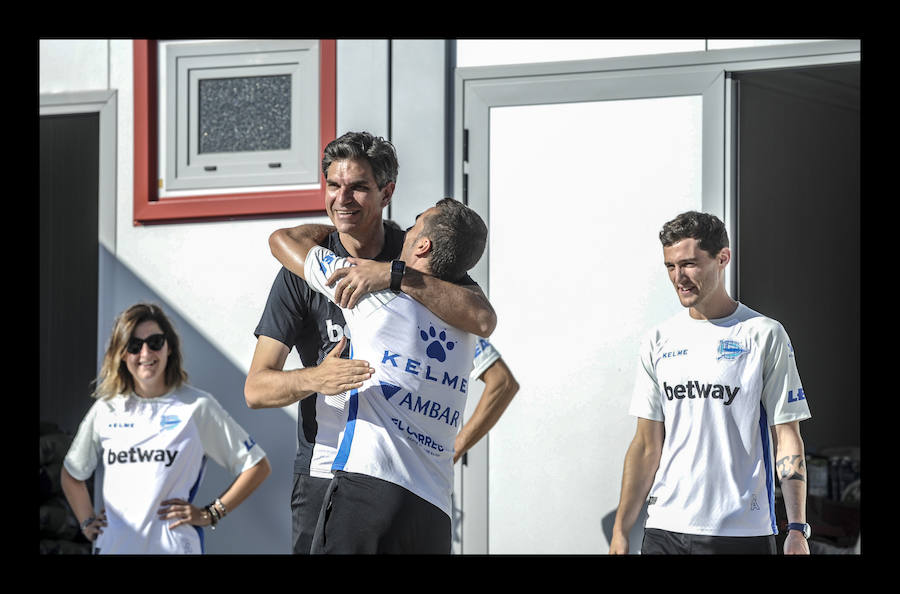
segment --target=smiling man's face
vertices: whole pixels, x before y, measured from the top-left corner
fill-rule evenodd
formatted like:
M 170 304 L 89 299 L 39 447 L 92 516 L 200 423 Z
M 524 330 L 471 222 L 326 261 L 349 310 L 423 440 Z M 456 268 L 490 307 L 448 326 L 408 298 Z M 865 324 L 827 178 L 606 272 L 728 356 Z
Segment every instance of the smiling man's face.
M 723 297 L 727 298 L 724 287 L 722 273 L 730 255 L 728 248 L 723 248 L 717 256 L 712 256 L 700 247 L 697 239 L 687 238 L 663 248 L 665 264 L 671 281 L 682 305 L 692 309 L 694 314 L 704 314 L 710 305 L 717 305 Z
M 334 225 L 340 233 L 365 236 L 382 224 L 382 210 L 389 203 L 395 184 L 389 181 L 383 188 L 378 188 L 371 166 L 365 159 L 346 159 L 332 162 L 327 169 L 326 178 L 326 197 L 325 202 L 326 212 Z

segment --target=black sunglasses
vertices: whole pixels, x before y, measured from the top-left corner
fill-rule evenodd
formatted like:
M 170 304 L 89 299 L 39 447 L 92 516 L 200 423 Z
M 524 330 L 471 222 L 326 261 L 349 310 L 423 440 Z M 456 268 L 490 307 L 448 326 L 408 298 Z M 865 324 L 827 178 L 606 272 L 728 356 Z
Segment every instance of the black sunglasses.
M 151 350 L 156 351 L 160 350 L 163 346 L 165 344 L 166 338 L 165 334 L 160 333 L 149 336 L 145 339 L 141 339 L 136 337 L 132 337 L 127 344 L 126 351 L 131 354 L 138 354 L 142 349 L 144 343 L 146 343 Z

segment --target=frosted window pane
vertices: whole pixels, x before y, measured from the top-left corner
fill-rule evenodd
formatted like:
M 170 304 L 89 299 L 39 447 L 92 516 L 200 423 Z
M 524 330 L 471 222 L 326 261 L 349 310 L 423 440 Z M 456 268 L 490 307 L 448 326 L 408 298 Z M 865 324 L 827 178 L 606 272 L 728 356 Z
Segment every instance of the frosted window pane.
M 288 150 L 291 146 L 291 75 L 233 78 L 199 80 L 199 153 L 213 153 L 276 150 Z
M 489 296 L 499 318 L 492 338 L 523 389 L 491 433 L 489 452 L 489 554 L 601 554 L 609 551 L 603 527 L 617 507 L 624 454 L 634 433 L 635 420 L 627 414 L 642 333 L 681 309 L 664 267 L 658 232 L 663 223 L 682 211 L 701 208 L 702 96 L 493 108 L 490 113 Z

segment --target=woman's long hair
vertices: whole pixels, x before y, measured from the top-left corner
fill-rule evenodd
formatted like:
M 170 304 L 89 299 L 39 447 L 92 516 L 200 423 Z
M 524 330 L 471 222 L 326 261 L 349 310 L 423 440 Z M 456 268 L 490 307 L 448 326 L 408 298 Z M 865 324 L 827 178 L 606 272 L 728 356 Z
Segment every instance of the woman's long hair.
M 176 388 L 188 380 L 187 373 L 183 370 L 179 336 L 163 311 L 158 305 L 147 303 L 138 303 L 128 308 L 117 317 L 108 344 L 99 375 L 95 381 L 96 386 L 92 397 L 107 399 L 134 390 L 134 380 L 125 362 L 126 348 L 137 326 L 146 321 L 155 321 L 160 327 L 165 336 L 169 349 L 169 353 L 165 371 L 165 382 L 168 389 Z

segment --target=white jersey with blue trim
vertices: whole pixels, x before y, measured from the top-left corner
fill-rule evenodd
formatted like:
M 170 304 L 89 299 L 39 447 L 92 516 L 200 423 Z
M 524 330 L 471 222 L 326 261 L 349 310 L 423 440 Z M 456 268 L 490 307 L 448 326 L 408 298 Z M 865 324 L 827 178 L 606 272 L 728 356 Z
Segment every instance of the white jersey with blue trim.
M 501 356 L 495 346 L 486 339 L 476 336 L 475 352 L 474 355 L 473 368 L 470 374 L 470 381 L 480 379 L 484 372 L 496 362 Z
M 347 421 L 332 469 L 368 475 L 397 484 L 438 507 L 450 516 L 453 479 L 453 445 L 463 419 L 476 345 L 475 336 L 448 325 L 425 307 L 407 295 L 386 290 L 368 294 L 352 309 L 343 309 L 349 331 L 353 358 L 368 361 L 376 372 L 362 387 L 347 394 Z M 334 270 L 350 264 L 321 246 L 309 251 L 305 264 L 305 275 L 310 287 L 333 300 L 335 288 L 324 283 Z M 481 345 L 486 361 L 490 359 L 492 350 Z
M 64 462 L 66 470 L 77 480 L 88 480 L 101 460 L 104 466 L 103 501 L 108 523 L 96 541 L 97 554 L 203 554 L 203 534 L 201 528 L 184 524 L 172 530 L 167 526 L 175 520 L 159 519 L 157 513 L 163 500 L 178 498 L 192 502 L 204 474 L 207 455 L 235 476 L 257 464 L 266 455 L 261 447 L 240 427 L 211 395 L 188 385 L 183 385 L 165 395 L 150 399 L 131 394 L 96 401 L 81 423 Z
M 665 423 L 665 436 L 659 468 L 650 491 L 646 527 L 690 534 L 721 536 L 761 536 L 777 534 L 774 505 L 774 473 L 770 426 L 806 419 L 811 416 L 788 335 L 781 324 L 740 304 L 732 315 L 716 320 L 695 320 L 686 309 L 653 330 L 645 339 L 629 414 Z

